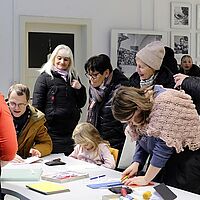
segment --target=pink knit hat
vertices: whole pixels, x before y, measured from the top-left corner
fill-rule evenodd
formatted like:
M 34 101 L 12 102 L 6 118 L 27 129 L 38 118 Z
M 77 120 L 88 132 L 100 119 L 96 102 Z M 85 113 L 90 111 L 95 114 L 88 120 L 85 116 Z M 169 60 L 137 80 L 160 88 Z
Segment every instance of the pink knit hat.
M 165 54 L 164 44 L 159 41 L 155 41 L 153 42 L 152 42 L 147 45 L 138 52 L 137 51 L 136 57 L 137 57 L 142 60 L 145 64 L 152 68 L 156 70 L 160 70 L 161 65 Z

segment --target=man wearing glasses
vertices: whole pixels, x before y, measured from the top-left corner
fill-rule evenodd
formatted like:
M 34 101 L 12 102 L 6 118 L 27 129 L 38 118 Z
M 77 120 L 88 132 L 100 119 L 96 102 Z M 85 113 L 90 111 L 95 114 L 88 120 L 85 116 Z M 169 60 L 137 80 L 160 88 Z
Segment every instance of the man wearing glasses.
M 52 149 L 52 142 L 45 125 L 46 120 L 43 113 L 35 108 L 29 104 L 30 92 L 27 86 L 20 84 L 14 84 L 9 88 L 8 95 L 8 105 L 12 114 L 17 136 L 18 144 L 18 151 L 14 161 L 17 162 L 23 162 L 23 159 L 32 156 L 36 156 L 40 157 L 45 156 L 51 153 Z
M 87 121 L 93 124 L 98 130 L 103 139 L 109 141 L 111 147 L 117 148 L 120 154 L 124 145 L 125 137 L 123 128 L 123 124 L 115 119 L 114 118 L 111 109 L 111 102 L 112 96 L 114 92 L 119 86 L 124 85 L 128 85 L 128 81 L 127 77 L 122 74 L 118 69 L 113 69 L 110 60 L 108 56 L 104 54 L 100 54 L 100 55 L 89 58 L 85 65 L 86 76 L 89 80 L 90 87 L 89 88 L 89 104 L 87 116 Z

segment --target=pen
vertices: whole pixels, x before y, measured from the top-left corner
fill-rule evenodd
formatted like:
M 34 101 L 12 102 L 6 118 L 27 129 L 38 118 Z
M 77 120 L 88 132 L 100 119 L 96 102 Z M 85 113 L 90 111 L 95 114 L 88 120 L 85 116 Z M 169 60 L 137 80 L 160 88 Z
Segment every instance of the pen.
M 99 175 L 101 176 L 91 177 L 90 180 L 92 180 L 100 178 L 107 176 L 105 175 Z
M 123 176 L 125 177 L 121 178 L 121 181 L 123 181 L 129 178 L 128 176 Z

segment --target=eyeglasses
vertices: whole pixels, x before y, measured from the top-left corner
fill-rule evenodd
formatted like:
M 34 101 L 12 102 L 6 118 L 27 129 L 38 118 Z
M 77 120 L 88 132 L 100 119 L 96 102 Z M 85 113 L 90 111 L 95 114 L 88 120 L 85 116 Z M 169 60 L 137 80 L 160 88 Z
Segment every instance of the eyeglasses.
M 26 108 L 24 107 L 28 104 L 24 103 L 20 103 L 18 104 L 14 102 L 10 101 L 9 100 L 9 105 L 11 108 L 15 108 L 17 106 L 21 109 Z
M 89 79 L 96 79 L 100 73 L 98 72 L 99 73 L 91 74 L 85 73 L 85 76 Z

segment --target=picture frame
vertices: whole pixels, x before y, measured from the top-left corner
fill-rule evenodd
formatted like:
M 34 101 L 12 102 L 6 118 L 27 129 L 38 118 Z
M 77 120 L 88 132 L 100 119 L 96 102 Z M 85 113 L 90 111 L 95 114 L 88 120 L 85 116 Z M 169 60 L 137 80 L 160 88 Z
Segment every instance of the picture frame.
M 191 54 L 191 36 L 190 32 L 184 32 L 178 31 L 180 32 L 171 32 L 171 47 L 174 51 L 175 57 L 177 60 L 179 64 L 180 62 L 180 60 L 183 55 Z
M 191 12 L 192 7 L 190 3 L 184 2 L 180 3 L 176 2 L 171 2 L 171 28 L 188 28 L 188 30 L 191 26 Z
M 200 4 L 197 4 L 196 15 L 197 13 L 197 29 L 200 30 Z
M 132 30 L 127 30 L 113 29 L 111 32 L 111 61 L 114 68 L 117 68 L 129 78 L 135 71 L 136 67 L 135 58 L 136 53 L 141 49 L 151 42 L 154 41 L 162 41 L 166 46 L 168 43 L 168 36 L 167 32 L 157 31 Z

